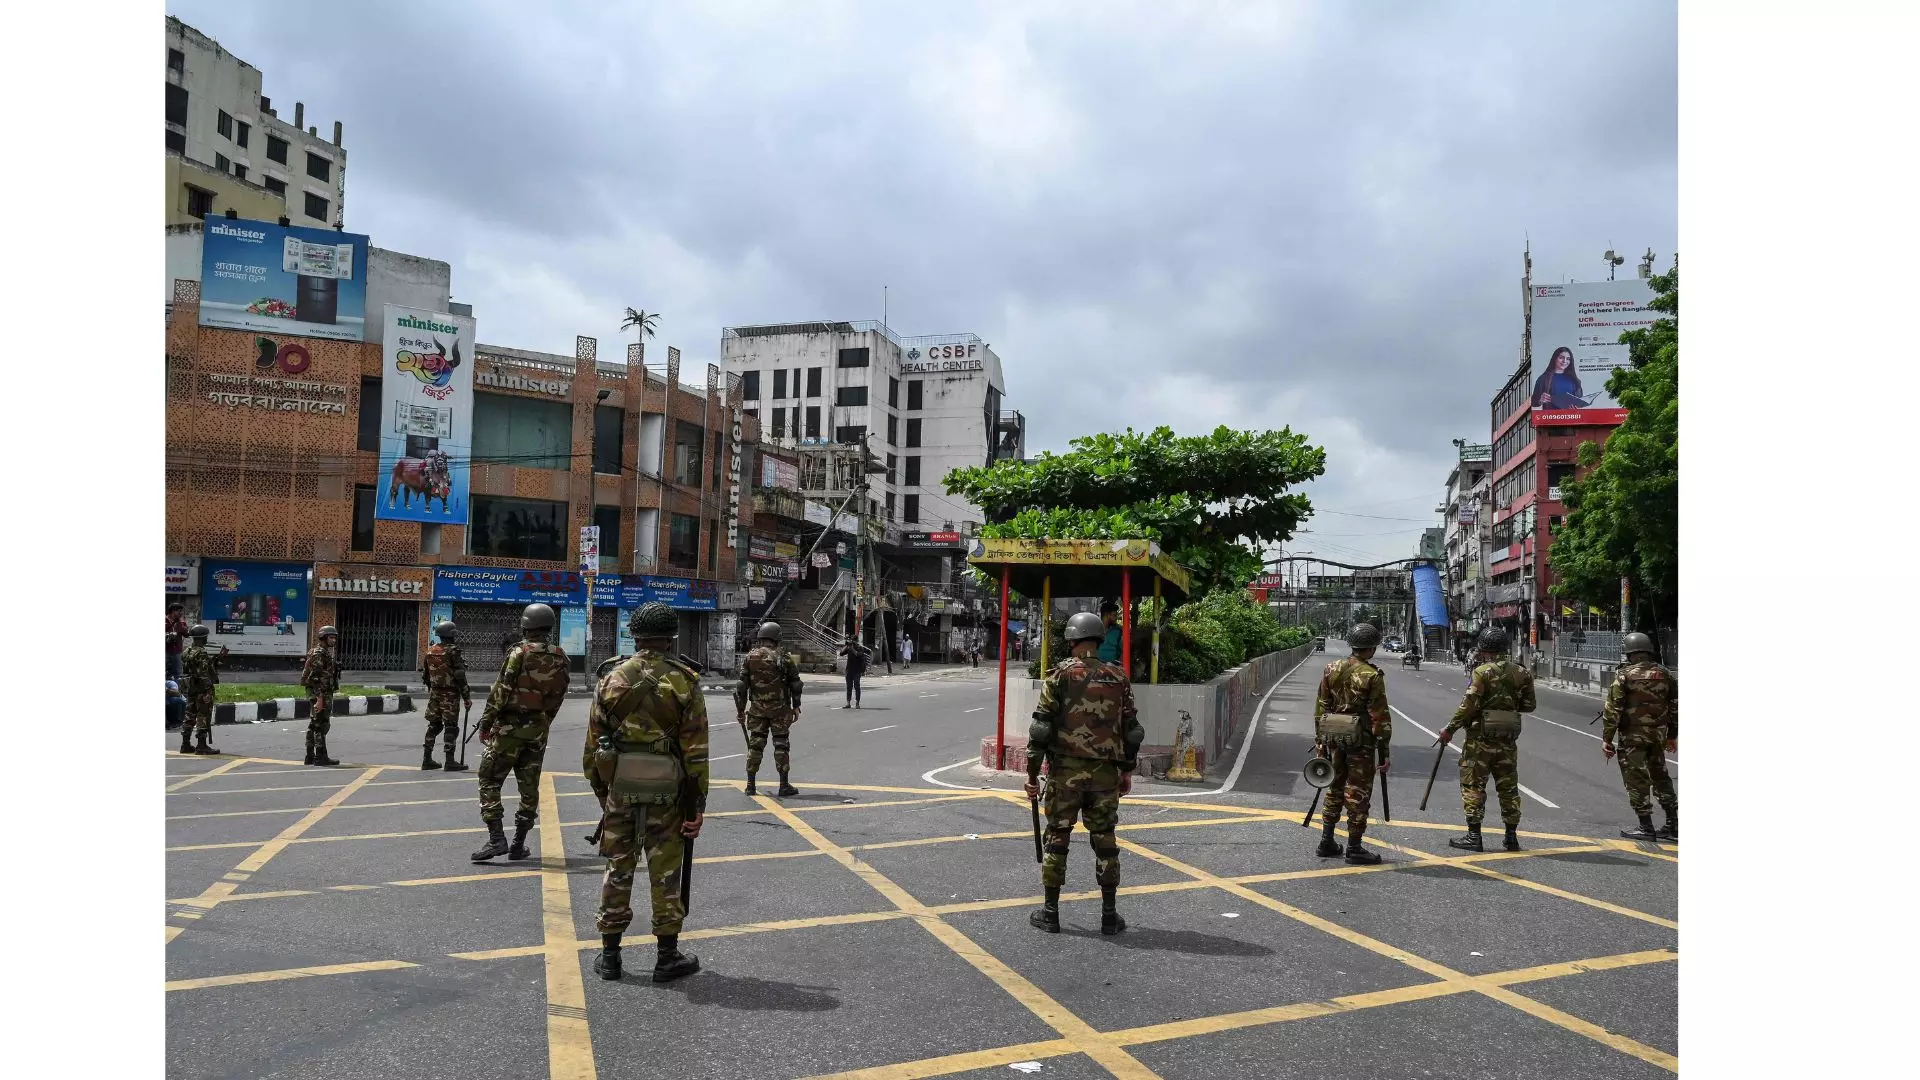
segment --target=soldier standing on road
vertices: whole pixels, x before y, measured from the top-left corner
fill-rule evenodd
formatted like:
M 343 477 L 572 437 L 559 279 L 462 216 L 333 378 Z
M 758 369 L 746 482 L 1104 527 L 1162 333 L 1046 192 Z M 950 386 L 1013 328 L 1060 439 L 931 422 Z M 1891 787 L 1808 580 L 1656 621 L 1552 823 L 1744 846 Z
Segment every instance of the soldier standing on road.
M 538 816 L 540 783 L 546 740 L 554 715 L 563 703 L 570 678 L 568 654 L 547 640 L 558 620 L 550 606 L 537 603 L 525 608 L 520 622 L 524 639 L 509 651 L 485 705 L 477 730 L 485 748 L 477 769 L 481 816 L 489 831 L 489 842 L 471 856 L 473 862 L 484 862 L 504 853 L 511 859 L 527 858 L 526 838 Z M 514 837 L 510 848 L 503 830 L 502 786 L 509 772 L 515 776 L 519 798 Z
M 1362 847 L 1376 771 L 1383 773 L 1388 772 L 1392 727 L 1382 671 L 1370 662 L 1381 639 L 1380 631 L 1370 623 L 1357 624 L 1348 635 L 1352 656 L 1328 664 L 1318 687 L 1315 712 L 1316 743 L 1331 759 L 1335 772 L 1326 790 L 1322 837 L 1316 853 L 1325 858 L 1343 854 L 1334 837 L 1344 807 L 1349 822 L 1345 861 L 1353 865 L 1380 864 L 1381 856 Z
M 1138 719 L 1129 679 L 1118 664 L 1099 660 L 1096 652 L 1107 631 L 1100 616 L 1084 611 L 1069 618 L 1064 635 L 1073 655 L 1047 674 L 1029 731 L 1026 793 L 1036 799 L 1042 760 L 1048 763 L 1049 778 L 1042 882 L 1045 890 L 1044 906 L 1030 915 L 1030 924 L 1052 934 L 1059 932 L 1059 893 L 1064 884 L 1067 855 L 1076 818 L 1084 822 L 1095 859 L 1095 874 L 1102 893 L 1102 935 L 1117 934 L 1127 926 L 1115 907 L 1120 874 L 1116 836 L 1120 798 L 1129 792 L 1145 732 Z
M 1517 744 L 1523 715 L 1537 708 L 1532 674 L 1506 658 L 1508 643 L 1505 632 L 1496 628 L 1483 632 L 1479 646 L 1481 655 L 1491 658 L 1473 669 L 1471 685 L 1462 703 L 1439 737 L 1442 744 L 1449 743 L 1456 731 L 1467 730 L 1460 762 L 1460 779 L 1467 834 L 1448 841 L 1453 848 L 1478 852 L 1484 850 L 1481 826 L 1484 815 L 1487 783 L 1490 774 L 1497 789 L 1505 832 L 1504 848 L 1508 851 L 1521 851 L 1516 831 L 1521 819 L 1521 801 L 1517 776 Z
M 1602 752 L 1609 758 L 1617 757 L 1630 803 L 1638 819 L 1638 826 L 1621 834 L 1633 840 L 1677 840 L 1677 797 L 1664 754 L 1677 751 L 1677 682 L 1671 672 L 1659 663 L 1651 639 L 1644 633 L 1628 633 L 1622 643 L 1627 662 L 1618 671 L 1605 696 Z M 1650 789 L 1665 811 L 1666 825 L 1656 832 L 1652 824 Z
M 196 624 L 187 632 L 191 642 L 181 656 L 182 679 L 187 703 L 186 714 L 181 726 L 182 738 L 180 753 L 211 755 L 220 752 L 209 744 L 215 704 L 215 686 L 220 682 L 214 659 L 206 648 L 209 632 L 205 625 Z
M 434 629 L 439 641 L 428 647 L 423 658 L 422 675 L 429 692 L 426 710 L 427 729 L 423 751 L 422 770 L 435 770 L 443 767 L 431 757 L 436 736 L 443 732 L 447 771 L 465 771 L 468 766 L 455 760 L 455 748 L 459 730 L 460 706 L 471 707 L 471 696 L 465 660 L 456 641 L 456 626 L 450 621 L 443 621 Z
M 582 762 L 582 774 L 587 780 L 604 815 L 607 808 L 608 784 L 599 776 L 595 761 L 598 750 L 597 740 L 590 728 L 586 736 Z M 616 655 L 602 662 L 594 673 L 593 682 L 596 687 L 616 668 L 630 659 L 632 655 Z M 584 838 L 586 843 L 597 847 L 601 841 L 602 827 L 597 823 L 595 830 Z
M 782 627 L 776 622 L 768 621 L 760 625 L 755 646 L 744 658 L 734 696 L 738 718 L 747 731 L 746 795 L 757 794 L 755 777 L 771 734 L 780 784 L 777 792 L 782 798 L 799 794 L 790 784 L 790 726 L 798 720 L 802 690 L 801 674 L 791 658 L 778 650 Z
M 305 765 L 334 766 L 340 763 L 328 756 L 326 742 L 334 696 L 340 686 L 340 668 L 336 650 L 338 633 L 332 625 L 320 627 L 317 635 L 319 642 L 309 653 L 301 674 L 301 683 L 310 698 L 310 722 L 307 732 Z
M 638 649 L 599 681 L 590 712 L 587 736 L 593 749 L 587 770 L 597 792 L 604 792 L 599 851 L 608 858 L 596 923 L 604 943 L 593 969 L 606 981 L 621 978 L 621 940 L 633 917 L 631 893 L 640 855 L 645 852 L 651 888 L 652 931 L 658 946 L 652 980 L 659 984 L 699 971 L 698 957 L 678 951 L 677 942 L 686 914 L 683 886 L 686 846 L 701 830 L 709 784 L 709 729 L 698 673 L 671 656 L 679 617 L 664 604 L 649 602 L 634 612 L 629 625 Z

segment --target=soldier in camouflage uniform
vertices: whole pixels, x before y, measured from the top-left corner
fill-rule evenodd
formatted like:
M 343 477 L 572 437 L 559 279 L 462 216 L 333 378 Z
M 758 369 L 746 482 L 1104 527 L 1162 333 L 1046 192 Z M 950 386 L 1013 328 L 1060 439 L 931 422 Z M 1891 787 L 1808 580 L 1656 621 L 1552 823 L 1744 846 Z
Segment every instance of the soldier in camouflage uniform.
M 447 771 L 465 771 L 468 767 L 454 758 L 459 729 L 460 705 L 471 708 L 471 694 L 464 657 L 456 641 L 456 626 L 450 621 L 444 621 L 435 628 L 438 641 L 428 647 L 423 657 L 422 676 L 428 690 L 426 709 L 427 728 L 423 750 L 422 770 L 435 770 L 443 767 L 431 757 L 436 736 L 443 734 Z
M 524 610 L 520 624 L 525 638 L 508 653 L 486 703 L 477 731 L 486 748 L 477 769 L 481 815 L 489 831 L 489 842 L 470 857 L 477 864 L 506 853 L 511 860 L 528 857 L 526 838 L 538 816 L 539 787 L 548 730 L 564 699 L 570 678 L 568 657 L 564 650 L 547 640 L 558 622 L 554 610 L 546 604 L 531 604 Z M 509 772 L 515 776 L 519 797 L 513 842 L 509 848 L 503 828 L 502 786 Z
M 780 624 L 769 621 L 759 625 L 755 647 L 744 658 L 734 696 L 738 717 L 747 734 L 746 795 L 757 794 L 755 777 L 771 734 L 780 784 L 777 794 L 783 797 L 799 794 L 789 781 L 790 759 L 789 729 L 799 716 L 802 686 L 799 670 L 790 657 L 779 652 Z
M 1677 797 L 1664 754 L 1677 751 L 1677 683 L 1672 673 L 1659 663 L 1651 639 L 1643 633 L 1629 633 L 1622 643 L 1627 662 L 1618 670 L 1604 697 L 1603 754 L 1612 759 L 1616 754 L 1631 805 L 1638 819 L 1637 828 L 1621 831 L 1630 840 L 1677 840 Z M 1652 824 L 1650 789 L 1665 811 L 1666 825 L 1656 832 Z
M 1348 635 L 1352 656 L 1328 664 L 1318 687 L 1315 711 L 1316 749 L 1330 756 L 1335 772 L 1326 790 L 1322 838 L 1316 850 L 1321 857 L 1336 857 L 1343 853 L 1334 836 L 1344 807 L 1349 823 L 1344 861 L 1358 865 L 1380 864 L 1382 857 L 1362 846 L 1376 773 L 1388 772 L 1392 730 L 1382 671 L 1370 662 L 1380 641 L 1380 631 L 1371 624 L 1360 623 Z
M 334 696 L 340 686 L 340 670 L 337 652 L 337 630 L 329 625 L 320 628 L 317 635 L 319 642 L 311 651 L 302 670 L 301 683 L 308 693 L 311 707 L 304 765 L 334 766 L 340 763 L 327 755 L 326 737 L 330 729 L 330 717 Z
M 213 656 L 206 648 L 209 632 L 205 625 L 195 624 L 189 631 L 190 644 L 181 656 L 181 687 L 187 699 L 187 712 L 181 728 L 182 739 L 180 753 L 217 754 L 218 750 L 209 744 L 215 704 L 215 687 L 220 681 Z
M 1138 719 L 1130 682 L 1119 664 L 1098 660 L 1097 651 L 1107 632 L 1100 616 L 1084 611 L 1069 618 L 1064 635 L 1073 655 L 1047 674 L 1029 731 L 1026 793 L 1036 799 L 1042 760 L 1048 764 L 1045 849 L 1042 871 L 1045 905 L 1030 915 L 1031 924 L 1049 933 L 1059 933 L 1059 893 L 1064 884 L 1067 855 L 1076 818 L 1083 820 L 1095 858 L 1095 874 L 1102 893 L 1102 935 L 1118 934 L 1127 925 L 1116 909 L 1119 868 L 1116 830 L 1120 797 L 1128 793 L 1145 733 Z
M 599 851 L 609 859 L 596 920 L 604 944 L 593 968 L 606 981 L 621 978 L 621 938 L 632 920 L 631 895 L 636 870 L 644 849 L 651 888 L 652 929 L 658 948 L 652 980 L 660 984 L 700 970 L 697 957 L 679 952 L 677 942 L 686 914 L 682 881 L 688 845 L 701 831 L 708 788 L 708 721 L 698 673 L 671 654 L 679 619 L 666 605 L 651 601 L 637 610 L 629 621 L 637 650 L 599 681 L 590 712 L 588 774 L 597 792 L 604 792 Z
M 1505 631 L 1491 627 L 1480 636 L 1479 655 L 1488 659 L 1473 669 L 1471 685 L 1462 703 L 1439 737 L 1441 744 L 1449 743 L 1456 731 L 1467 730 L 1460 763 L 1460 781 L 1468 834 L 1450 839 L 1451 847 L 1478 852 L 1484 850 L 1481 828 L 1485 807 L 1487 778 L 1492 777 L 1497 789 L 1505 832 L 1504 849 L 1512 852 L 1521 850 L 1516 830 L 1521 819 L 1521 802 L 1517 773 L 1517 745 L 1522 715 L 1536 709 L 1533 674 L 1507 659 L 1508 641 Z

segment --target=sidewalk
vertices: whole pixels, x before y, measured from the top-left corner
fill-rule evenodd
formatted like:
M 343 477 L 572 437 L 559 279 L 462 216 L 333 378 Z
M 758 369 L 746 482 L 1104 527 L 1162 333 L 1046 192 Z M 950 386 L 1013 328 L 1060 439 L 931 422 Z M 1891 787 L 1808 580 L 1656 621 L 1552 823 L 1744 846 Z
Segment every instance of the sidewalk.
M 962 677 L 959 673 L 971 673 L 981 679 L 989 679 L 998 668 L 983 661 L 977 669 L 965 664 L 917 662 L 909 669 L 895 663 L 894 674 L 888 675 L 883 664 L 870 667 L 863 678 L 863 685 L 871 686 L 886 682 L 916 682 L 929 679 Z M 382 687 L 397 693 L 424 695 L 425 689 L 417 671 L 343 671 L 340 684 Z M 224 681 L 239 683 L 299 685 L 299 671 L 262 671 L 258 672 L 222 672 Z M 702 689 L 710 691 L 732 691 L 737 682 L 738 674 L 708 671 L 702 678 Z M 483 699 L 493 685 L 498 672 L 482 672 L 469 669 L 469 682 L 476 699 Z M 803 685 L 844 687 L 844 675 L 838 674 L 802 672 Z M 575 672 L 570 685 L 569 697 L 590 696 L 585 676 Z M 298 697 L 300 692 L 296 691 L 290 697 Z

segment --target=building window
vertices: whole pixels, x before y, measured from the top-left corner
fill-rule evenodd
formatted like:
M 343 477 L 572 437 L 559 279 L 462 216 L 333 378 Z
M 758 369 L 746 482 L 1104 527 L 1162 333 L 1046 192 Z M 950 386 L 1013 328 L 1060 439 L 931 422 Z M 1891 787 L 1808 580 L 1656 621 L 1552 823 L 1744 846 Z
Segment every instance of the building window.
M 896 495 L 892 492 L 887 492 L 884 499 L 885 513 L 885 520 L 890 521 L 895 521 L 896 505 Z
M 912 411 L 923 409 L 923 381 L 919 380 L 908 381 L 908 399 L 907 410 Z
M 699 486 L 702 468 L 703 438 L 704 432 L 697 426 L 676 420 L 674 439 L 674 483 L 695 488 Z
M 774 400 L 784 400 L 787 396 L 787 371 L 783 369 L 774 370 L 773 391 L 772 396 Z
M 568 403 L 489 393 L 474 393 L 472 458 L 476 464 L 504 464 L 527 468 L 566 470 L 570 468 L 572 448 L 572 410 Z
M 354 501 L 350 550 L 370 552 L 374 549 L 374 524 L 376 516 L 375 497 L 376 489 L 374 485 L 358 485 L 354 485 Z
M 805 437 L 815 439 L 820 438 L 820 408 L 816 406 L 807 406 L 805 412 Z
M 231 139 L 233 135 L 233 117 L 224 110 L 219 110 L 217 114 L 216 130 L 221 137 Z
M 901 522 L 908 524 L 917 524 L 919 520 L 919 496 L 915 494 L 906 494 L 903 503 L 904 507 Z
M 231 167 L 231 163 L 228 158 L 220 154 L 216 154 L 214 163 L 216 170 L 222 173 L 226 173 L 230 171 Z
M 600 530 L 600 549 L 603 558 L 617 558 L 621 548 L 620 544 L 621 508 L 617 506 L 596 505 L 593 509 L 593 524 Z
M 836 427 L 835 442 L 847 445 L 863 445 L 866 433 L 866 426 L 856 425 Z
M 1551 488 L 1560 487 L 1574 478 L 1577 467 L 1574 463 L 1548 463 L 1547 468 L 1547 485 Z
M 288 141 L 270 133 L 267 138 L 267 156 L 269 160 L 284 165 L 288 164 L 289 148 Z
M 622 430 L 624 419 L 624 410 L 615 406 L 596 405 L 594 419 L 593 472 L 618 475 L 622 469 Z
M 742 396 L 744 401 L 756 401 L 760 399 L 760 372 L 756 370 L 744 372 L 742 378 Z
M 184 134 L 169 129 L 165 134 L 165 144 L 167 149 L 184 155 L 186 142 Z
M 836 405 L 842 407 L 859 407 L 867 405 L 868 401 L 866 385 L 858 386 L 843 386 L 838 388 L 836 392 Z
M 772 411 L 772 424 L 771 433 L 773 438 L 782 440 L 786 435 L 786 421 L 787 409 L 783 407 L 774 407 Z
M 244 165 L 235 164 L 232 170 L 234 177 L 239 180 L 244 181 L 247 179 L 248 167 Z
M 244 122 L 237 122 L 236 127 L 235 144 L 242 148 L 249 148 L 251 125 Z
M 270 176 L 265 176 L 262 181 L 266 189 L 284 198 L 287 190 L 287 182 Z
M 906 427 L 906 448 L 918 448 L 922 445 L 921 441 L 922 433 L 922 419 L 917 417 L 908 419 Z
M 910 487 L 921 486 L 921 466 L 922 458 L 918 455 L 905 457 L 905 475 L 904 484 Z
M 502 558 L 519 558 L 564 562 L 569 556 L 567 537 L 568 505 L 563 502 L 476 495 L 471 498 L 471 523 L 468 530 L 468 554 Z
M 870 362 L 869 350 L 866 346 L 857 348 L 843 348 L 838 350 L 837 359 L 837 367 L 842 368 L 861 368 L 868 367 Z
M 184 87 L 169 83 L 166 85 L 165 102 L 165 118 L 166 122 L 183 126 L 187 125 L 188 101 L 188 93 Z
M 383 417 L 382 382 L 380 378 L 363 377 L 360 381 L 360 399 L 357 418 L 357 450 L 378 453 L 380 449 L 381 426 Z
M 898 445 L 898 432 L 899 424 L 898 417 L 890 414 L 887 418 L 887 443 L 890 445 Z
M 896 474 L 897 470 L 897 456 L 889 453 L 886 457 L 886 476 L 888 485 L 897 484 Z
M 898 408 L 898 400 L 899 396 L 900 382 L 897 377 L 889 377 L 889 384 L 888 405 L 892 408 Z
M 809 398 L 819 397 L 821 393 L 821 368 L 815 367 L 807 369 L 806 392 L 805 396 Z
M 330 204 L 328 200 L 310 192 L 306 192 L 304 199 L 304 212 L 308 217 L 324 221 L 328 218 Z
M 167 53 L 167 65 L 168 69 L 177 73 L 184 74 L 184 54 L 181 50 L 169 49 Z
M 329 159 L 309 151 L 306 156 L 306 172 L 309 177 L 326 182 L 330 182 L 332 163 Z
M 185 185 L 186 195 L 186 213 L 192 218 L 203 218 L 214 213 L 214 196 L 213 192 L 190 185 Z
M 669 551 L 667 561 L 669 566 L 692 571 L 698 568 L 699 519 L 693 516 L 675 513 L 670 518 Z

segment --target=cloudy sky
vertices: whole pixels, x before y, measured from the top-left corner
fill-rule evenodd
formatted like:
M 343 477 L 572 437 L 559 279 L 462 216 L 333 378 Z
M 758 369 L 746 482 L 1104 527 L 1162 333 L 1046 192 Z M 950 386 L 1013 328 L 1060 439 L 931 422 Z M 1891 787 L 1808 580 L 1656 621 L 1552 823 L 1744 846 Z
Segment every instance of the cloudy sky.
M 1357 562 L 1406 557 L 1439 501 L 1456 437 L 1487 441 L 1489 401 L 1519 359 L 1521 251 L 1529 236 L 1540 281 L 1603 279 L 1603 250 L 1672 256 L 1677 240 L 1676 17 L 1668 0 L 1615 2 L 1033 3 L 449 3 L 268 5 L 174 0 L 167 9 L 260 69 L 281 116 L 303 100 L 309 125 L 345 124 L 347 226 L 380 246 L 450 262 L 456 299 L 474 304 L 482 341 L 569 354 L 577 333 L 618 357 L 624 306 L 662 312 L 658 345 L 677 344 L 693 365 L 715 359 L 722 326 L 819 318 L 879 318 L 883 285 L 898 333 L 977 332 L 1004 360 L 1010 405 L 1028 415 L 1030 453 L 1097 429 L 1292 426 L 1328 449 L 1328 474 L 1309 489 L 1319 510 L 1300 548 Z

